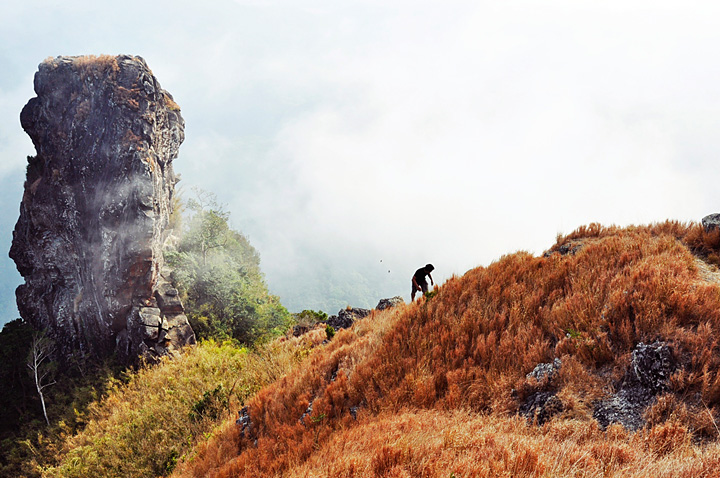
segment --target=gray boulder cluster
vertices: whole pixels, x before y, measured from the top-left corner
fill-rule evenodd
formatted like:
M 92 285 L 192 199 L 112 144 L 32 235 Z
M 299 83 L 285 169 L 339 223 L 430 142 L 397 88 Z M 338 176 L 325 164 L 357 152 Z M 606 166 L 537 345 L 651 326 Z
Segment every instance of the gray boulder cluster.
M 541 425 L 563 410 L 563 405 L 561 401 L 557 396 L 557 391 L 556 378 L 562 366 L 562 362 L 559 358 L 555 358 L 553 362 L 538 364 L 531 372 L 526 375 L 526 380 L 529 386 L 532 390 L 520 405 L 518 410 L 520 414 Z
M 404 304 L 404 299 L 400 296 L 396 296 L 391 298 L 381 299 L 376 307 L 377 310 L 384 310 L 390 308 L 395 307 L 401 304 Z
M 370 314 L 371 310 L 368 309 L 348 307 L 348 308 L 340 310 L 337 315 L 330 316 L 327 321 L 327 325 L 331 326 L 335 331 L 342 329 L 351 327 L 355 321 L 366 317 Z M 401 296 L 396 296 L 392 298 L 381 299 L 376 307 L 376 310 L 383 310 L 397 306 L 405 303 Z
M 340 310 L 337 315 L 330 316 L 327 321 L 327 325 L 331 326 L 336 331 L 341 329 L 350 328 L 356 320 L 366 318 L 370 313 L 370 309 L 356 308 L 349 307 L 345 309 Z
M 25 281 L 15 292 L 21 316 L 37 329 L 47 329 L 64 358 L 116 355 L 127 363 L 142 355 L 154 357 L 196 340 L 163 263 L 163 250 L 177 179 L 171 165 L 184 138 L 184 121 L 171 95 L 162 88 L 140 56 L 59 57 L 42 62 L 33 82 L 36 94 L 21 112 L 21 124 L 33 141 L 37 155 L 28 158 L 27 177 L 10 253 Z
M 619 423 L 628 430 L 635 431 L 644 426 L 643 412 L 654 403 L 658 395 L 667 390 L 670 377 L 677 367 L 671 349 L 666 343 L 657 341 L 651 344 L 639 343 L 632 352 L 631 363 L 621 383 L 617 384 L 614 393 L 595 405 L 593 415 L 603 429 L 613 423 Z M 557 357 L 553 362 L 539 364 L 526 377 L 531 393 L 527 394 L 519 406 L 518 412 L 541 425 L 564 410 L 564 405 L 557 395 L 558 385 L 555 380 L 563 364 Z
M 319 323 L 333 328 L 334 332 L 343 329 L 350 328 L 356 321 L 367 317 L 371 312 L 371 310 L 362 308 L 354 308 L 349 306 L 345 309 L 342 309 L 335 315 L 328 317 L 327 321 Z M 376 307 L 376 310 L 383 310 L 394 307 L 404 303 L 403 297 L 398 296 L 381 299 Z M 294 326 L 291 333 L 295 338 L 303 335 L 316 328 L 318 324 L 313 324 L 301 323 Z
M 567 254 L 575 255 L 583 246 L 582 242 L 571 242 L 554 247 L 549 250 L 544 252 L 543 257 L 549 257 L 554 254 L 558 254 L 562 256 L 569 255 Z

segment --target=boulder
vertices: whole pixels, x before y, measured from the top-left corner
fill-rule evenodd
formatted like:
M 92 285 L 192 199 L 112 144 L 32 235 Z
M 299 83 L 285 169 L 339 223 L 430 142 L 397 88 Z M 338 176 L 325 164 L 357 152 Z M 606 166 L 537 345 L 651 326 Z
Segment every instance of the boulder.
M 526 380 L 535 379 L 538 383 L 546 379 L 551 381 L 556 375 L 559 371 L 562 365 L 561 359 L 555 358 L 553 362 L 547 363 L 541 363 L 536 366 L 531 372 L 526 375 Z
M 702 224 L 705 230 L 709 232 L 720 227 L 720 213 L 715 213 L 706 216 L 702 218 Z
M 520 405 L 518 410 L 520 414 L 541 425 L 564 410 L 564 406 L 561 400 L 557 396 L 557 388 L 555 380 L 562 365 L 562 361 L 558 358 L 554 358 L 553 362 L 539 364 L 530 372 L 526 376 L 526 387 L 532 390 L 526 397 Z
M 350 308 L 340 310 L 337 315 L 330 316 L 327 321 L 327 324 L 337 331 L 338 330 L 351 327 L 356 320 L 364 318 L 370 314 L 370 310 L 359 308 Z
M 559 246 L 554 247 L 549 250 L 544 252 L 543 257 L 549 257 L 557 253 L 562 256 L 570 254 L 570 255 L 574 255 L 583 247 L 583 243 L 567 243 Z
M 614 394 L 597 404 L 594 411 L 593 416 L 603 428 L 613 423 L 620 423 L 628 430 L 635 431 L 643 427 L 645 422 L 642 416 L 647 407 L 653 403 L 658 395 L 667 390 L 670 375 L 675 371 L 676 365 L 670 348 L 665 342 L 655 342 L 651 344 L 639 343 L 632 352 L 632 360 L 623 380 Z
M 240 427 L 240 436 L 243 437 L 250 434 L 252 430 L 252 422 L 251 418 L 249 414 L 249 410 L 247 406 L 238 411 L 238 417 L 236 420 L 236 425 Z
M 294 326 L 292 330 L 292 334 L 294 337 L 298 337 L 307 333 L 311 330 L 309 325 L 302 324 L 298 324 Z
M 93 57 L 60 57 L 44 60 L 34 78 L 35 97 L 30 100 L 21 112 L 21 124 L 35 145 L 36 155 L 28 158 L 27 176 L 10 254 L 25 282 L 15 291 L 21 317 L 38 329 L 46 329 L 55 341 L 62 358 L 113 355 L 130 362 L 144 353 L 170 350 L 196 341 L 176 292 L 162 274 L 164 264 L 162 247 L 168 234 L 167 229 L 177 179 L 171 165 L 184 138 L 184 121 L 171 95 L 162 88 L 142 58 L 135 56 L 107 56 Z
M 394 297 L 381 299 L 376 307 L 377 310 L 384 310 L 388 308 L 391 308 L 404 303 L 404 299 L 400 296 L 396 296 Z
M 532 421 L 536 421 L 538 425 L 544 424 L 554 416 L 560 413 L 564 410 L 564 406 L 562 402 L 553 391 L 547 391 L 530 394 L 519 408 L 520 414 Z

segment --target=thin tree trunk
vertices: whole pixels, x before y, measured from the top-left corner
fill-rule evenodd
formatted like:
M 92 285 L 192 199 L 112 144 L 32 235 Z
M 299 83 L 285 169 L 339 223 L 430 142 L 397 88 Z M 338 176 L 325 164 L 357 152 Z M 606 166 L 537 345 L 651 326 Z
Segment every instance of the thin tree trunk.
M 38 373 L 38 367 L 34 367 L 34 374 L 36 386 L 39 396 L 40 396 L 44 417 L 48 426 L 50 425 L 49 420 L 47 414 L 46 407 L 44 399 L 44 395 L 42 391 L 42 387 L 39 380 Z
M 43 389 L 56 383 L 54 380 L 49 383 L 43 383 L 49 372 L 47 368 L 47 363 L 43 368 L 43 362 L 51 356 L 54 350 L 53 343 L 47 339 L 44 335 L 40 335 L 33 338 L 30 354 L 28 358 L 27 366 L 31 369 L 35 383 L 36 388 L 41 401 L 43 412 L 47 425 L 50 425 L 43 393 Z

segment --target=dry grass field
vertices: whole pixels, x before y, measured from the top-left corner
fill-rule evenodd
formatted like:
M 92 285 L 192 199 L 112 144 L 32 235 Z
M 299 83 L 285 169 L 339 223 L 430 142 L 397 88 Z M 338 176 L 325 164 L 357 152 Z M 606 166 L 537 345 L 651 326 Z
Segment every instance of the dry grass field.
M 669 222 L 648 226 L 624 228 L 587 226 L 559 239 L 546 258 L 519 252 L 445 282 L 430 299 L 374 314 L 335 335 L 331 343 L 315 348 L 300 367 L 259 391 L 248 403 L 252 426 L 244 431 L 230 420 L 196 448 L 192 458 L 180 463 L 173 476 L 379 477 L 552 476 L 571 477 L 717 476 L 720 463 L 717 420 L 720 403 L 720 286 L 716 281 L 720 233 L 706 233 L 700 225 Z M 616 424 L 602 430 L 593 418 L 593 406 L 617 387 L 628 367 L 634 346 L 660 340 L 670 345 L 677 366 L 667 389 L 645 412 L 646 427 L 632 434 Z M 556 384 L 563 411 L 541 426 L 517 415 L 520 403 L 532 390 L 525 376 L 539 363 L 551 362 L 556 357 L 563 361 Z

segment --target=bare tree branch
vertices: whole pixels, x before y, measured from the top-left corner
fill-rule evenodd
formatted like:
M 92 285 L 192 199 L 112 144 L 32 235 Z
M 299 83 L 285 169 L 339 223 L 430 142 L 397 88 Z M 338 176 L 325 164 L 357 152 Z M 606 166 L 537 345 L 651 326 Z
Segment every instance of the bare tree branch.
M 34 335 L 27 363 L 35 382 L 36 389 L 40 398 L 46 423 L 50 424 L 48 419 L 43 390 L 52 385 L 56 384 L 56 381 L 46 382 L 47 377 L 52 373 L 52 368 L 49 363 L 45 363 L 46 360 L 50 362 L 55 351 L 55 347 L 53 341 L 48 338 L 45 333 Z

